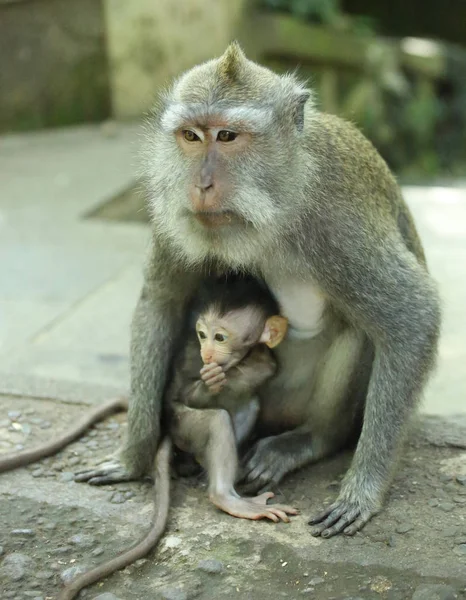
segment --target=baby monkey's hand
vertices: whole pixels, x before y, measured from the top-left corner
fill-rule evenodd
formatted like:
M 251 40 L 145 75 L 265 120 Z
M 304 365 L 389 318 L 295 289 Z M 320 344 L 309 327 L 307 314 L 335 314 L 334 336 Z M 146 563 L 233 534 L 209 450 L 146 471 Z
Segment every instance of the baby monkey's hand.
M 212 394 L 217 394 L 221 391 L 224 386 L 226 382 L 226 376 L 224 372 L 222 367 L 216 363 L 211 363 L 204 365 L 200 372 L 201 378 L 207 386 Z

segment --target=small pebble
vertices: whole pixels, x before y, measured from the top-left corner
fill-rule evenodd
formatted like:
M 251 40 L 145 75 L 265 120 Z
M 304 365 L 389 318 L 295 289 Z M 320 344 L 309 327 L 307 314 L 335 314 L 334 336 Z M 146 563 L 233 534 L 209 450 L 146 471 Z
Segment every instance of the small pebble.
M 454 550 L 455 554 L 462 556 L 466 556 L 466 543 L 460 543 Z
M 449 512 L 453 510 L 454 506 L 454 504 L 453 503 L 443 502 L 439 504 L 439 508 L 445 512 Z
M 454 498 L 453 496 L 453 501 L 456 503 L 462 504 L 466 503 L 466 496 L 455 496 Z
M 78 465 L 81 461 L 80 457 L 74 456 L 68 460 L 68 465 L 70 466 L 74 466 Z
M 437 507 L 439 504 L 439 500 L 435 498 L 431 499 L 430 499 L 428 503 L 430 507 Z
M 400 534 L 404 534 L 412 530 L 413 528 L 413 526 L 411 524 L 407 523 L 402 523 L 396 528 L 396 532 Z
M 11 531 L 11 535 L 24 536 L 30 537 L 35 536 L 35 531 L 32 529 L 15 529 Z
M 8 418 L 11 420 L 16 420 L 20 418 L 21 416 L 21 412 L 19 411 L 9 411 L 8 414 Z
M 64 554 L 71 551 L 73 547 L 69 546 L 61 546 L 54 549 L 49 550 L 50 553 L 53 554 Z
M 39 468 L 34 469 L 31 474 L 34 478 L 40 477 L 44 475 L 44 469 L 39 467 Z
M 456 482 L 460 484 L 466 486 L 466 474 L 464 475 L 460 475 L 456 476 Z
M 65 471 L 59 474 L 59 481 L 64 482 L 69 482 L 74 480 L 74 473 L 69 471 Z
M 104 553 L 104 549 L 101 547 L 96 547 L 91 553 L 92 556 L 96 557 L 101 555 Z
M 116 492 L 111 496 L 109 501 L 112 503 L 119 504 L 126 502 L 127 499 L 123 493 L 119 492 Z
M 83 548 L 87 548 L 92 547 L 95 543 L 95 538 L 88 534 L 79 533 L 72 536 L 68 541 L 72 544 L 82 546 Z
M 198 564 L 197 568 L 202 571 L 213 574 L 221 573 L 224 567 L 222 562 L 215 559 L 207 559 L 205 560 L 201 560 Z
M 325 579 L 321 577 L 315 577 L 308 582 L 309 585 L 313 586 L 324 583 L 325 581 Z
M 62 582 L 66 584 L 70 582 L 73 578 L 82 573 L 86 570 L 83 566 L 77 565 L 75 565 L 64 570 L 60 575 Z

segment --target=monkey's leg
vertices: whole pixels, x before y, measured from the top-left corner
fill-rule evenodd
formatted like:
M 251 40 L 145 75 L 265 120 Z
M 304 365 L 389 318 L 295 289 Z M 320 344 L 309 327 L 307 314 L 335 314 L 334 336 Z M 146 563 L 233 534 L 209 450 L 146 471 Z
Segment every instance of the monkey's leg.
M 138 479 L 151 472 L 159 440 L 161 403 L 167 377 L 168 368 L 172 357 L 174 341 L 182 325 L 185 307 L 199 276 L 193 271 L 187 272 L 181 267 L 174 266 L 168 250 L 158 245 L 155 238 L 148 258 L 144 285 L 134 312 L 131 327 L 131 391 L 129 401 L 127 438 L 123 449 L 118 453 L 118 457 L 108 461 L 94 468 L 79 472 L 76 477 L 76 481 L 86 481 L 94 485 L 99 485 Z
M 292 402 L 301 403 L 307 394 L 308 412 L 305 423 L 293 430 L 261 439 L 244 459 L 243 479 L 247 484 L 245 490 L 259 490 L 268 484 L 276 485 L 288 473 L 333 453 L 344 444 L 353 426 L 352 407 L 348 405 L 348 389 L 363 347 L 363 338 L 352 329 L 346 328 L 336 336 L 317 365 L 313 393 L 307 381 L 298 388 L 287 390 L 287 402 L 281 406 L 283 411 L 293 411 Z M 280 413 L 275 417 L 280 420 Z
M 181 405 L 175 405 L 174 410 L 174 415 L 171 434 L 175 444 L 185 451 L 193 453 L 207 470 L 209 478 L 209 497 L 214 505 L 231 515 L 236 517 L 254 520 L 266 518 L 276 522 L 280 520 L 289 522 L 288 514 L 297 514 L 297 510 L 292 507 L 280 504 L 272 505 L 267 505 L 267 501 L 275 495 L 271 491 L 252 498 L 241 498 L 234 489 L 234 483 L 237 470 L 237 453 L 235 436 L 230 417 L 227 411 L 220 409 L 194 409 Z
M 252 431 L 257 420 L 260 407 L 258 398 L 254 397 L 248 403 L 243 406 L 232 415 L 233 424 L 237 445 L 241 444 L 248 438 Z

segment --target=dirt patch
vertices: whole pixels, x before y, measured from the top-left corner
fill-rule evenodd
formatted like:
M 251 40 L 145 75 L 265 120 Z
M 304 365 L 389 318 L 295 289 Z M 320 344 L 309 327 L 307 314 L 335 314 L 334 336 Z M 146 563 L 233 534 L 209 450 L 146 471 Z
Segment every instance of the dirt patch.
M 166 536 L 158 549 L 142 561 L 83 592 L 82 597 L 92 599 L 106 591 L 123 600 L 188 599 L 214 600 L 233 597 L 239 600 L 279 598 L 413 600 L 466 598 L 466 487 L 463 472 L 466 455 L 461 449 L 432 446 L 418 437 L 405 451 L 386 509 L 353 538 L 337 537 L 326 541 L 310 536 L 307 518 L 336 496 L 340 479 L 348 465 L 351 455 L 343 455 L 291 475 L 281 486 L 276 500 L 298 505 L 302 513 L 289 524 L 241 521 L 219 512 L 207 501 L 205 477 L 177 479 L 173 486 L 173 504 Z M 56 456 L 0 477 L 0 585 L 3 598 L 56 598 L 63 581 L 80 569 L 92 567 L 137 540 L 145 532 L 151 513 L 149 484 L 130 483 L 98 488 L 72 481 L 72 473 L 117 449 L 124 433 L 125 414 L 106 420 Z M 67 426 L 87 407 L 55 401 L 0 397 L 0 452 L 34 446 Z

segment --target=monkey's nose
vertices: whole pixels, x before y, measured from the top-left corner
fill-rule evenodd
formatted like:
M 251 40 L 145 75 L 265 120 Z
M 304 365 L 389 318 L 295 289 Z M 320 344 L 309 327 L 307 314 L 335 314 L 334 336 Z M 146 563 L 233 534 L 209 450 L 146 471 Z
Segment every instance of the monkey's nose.
M 201 193 L 206 192 L 213 189 L 214 186 L 212 181 L 206 181 L 204 182 L 200 181 L 202 182 L 198 182 L 195 186 Z

